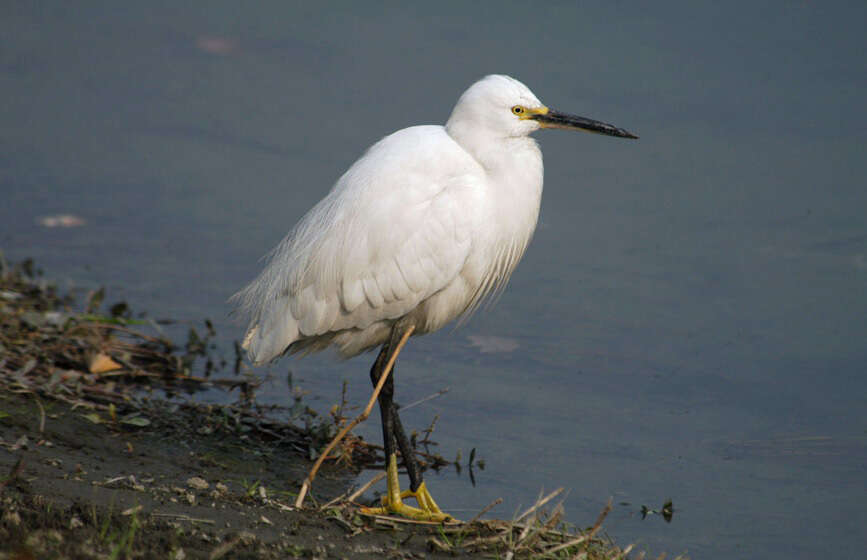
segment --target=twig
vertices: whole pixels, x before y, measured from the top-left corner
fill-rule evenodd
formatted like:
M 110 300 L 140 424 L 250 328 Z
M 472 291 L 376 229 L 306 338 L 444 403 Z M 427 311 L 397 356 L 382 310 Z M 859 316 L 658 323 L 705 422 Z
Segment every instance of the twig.
M 212 550 L 209 556 L 209 560 L 218 560 L 226 555 L 242 541 L 240 535 L 227 540 Z
M 362 515 L 373 519 L 377 522 L 392 525 L 395 527 L 399 524 L 419 525 L 438 526 L 443 524 L 452 525 L 461 525 L 461 522 L 455 520 L 440 522 L 423 520 L 419 520 L 401 517 L 380 515 L 376 514 L 368 514 L 362 513 Z
M 358 424 L 367 419 L 383 387 L 385 382 L 392 370 L 395 361 L 402 348 L 416 327 L 410 325 L 398 343 L 396 348 L 388 362 L 366 407 L 362 413 L 342 429 L 338 433 L 332 440 L 320 455 L 307 477 L 304 481 L 295 502 L 295 507 L 301 508 L 304 500 L 315 476 L 328 454 L 343 438 L 348 432 Z
M 173 346 L 169 341 L 149 336 L 134 330 L 119 325 L 90 321 L 80 323 L 80 327 L 89 328 L 101 328 L 123 332 L 134 337 L 138 337 L 149 342 L 171 346 Z
M 419 460 L 420 467 L 427 467 L 429 463 L 433 465 L 433 467 L 452 464 L 439 455 L 437 454 L 428 453 L 415 449 L 414 452 L 417 457 L 421 457 L 425 461 Z M 383 445 L 367 442 L 366 446 L 372 449 L 379 450 L 384 450 Z M 384 463 L 381 467 L 384 468 Z M 424 443 L 423 441 L 419 443 Z
M 10 471 L 6 478 L 0 482 L 0 490 L 2 490 L 19 475 L 23 462 L 23 455 L 20 455 L 17 461 Z
M 439 418 L 439 415 L 435 415 L 429 427 L 425 431 L 425 437 L 419 442 L 426 445 L 430 443 L 429 438 L 433 432 L 436 424 Z
M 442 389 L 437 392 L 422 398 L 407 405 L 401 406 L 399 410 L 402 412 L 416 406 L 433 399 L 437 398 L 450 391 L 450 386 Z
M 203 523 L 213 525 L 216 523 L 215 521 L 210 519 L 194 518 L 184 514 L 158 513 L 152 513 L 151 515 L 155 517 L 160 517 L 175 518 L 184 521 L 196 523 Z
M 498 534 L 492 536 L 484 537 L 480 537 L 466 541 L 463 546 L 466 549 L 472 549 L 496 543 L 502 543 L 504 539 L 504 534 Z
M 347 492 L 343 492 L 345 493 L 339 495 L 328 502 L 327 502 L 319 507 L 319 511 L 323 511 L 332 506 L 340 502 L 346 501 Z
M 42 405 L 41 401 L 36 393 L 32 393 L 33 398 L 38 406 L 40 413 L 40 421 L 39 430 L 40 434 L 44 434 L 45 424 L 45 418 L 46 418 L 44 406 Z

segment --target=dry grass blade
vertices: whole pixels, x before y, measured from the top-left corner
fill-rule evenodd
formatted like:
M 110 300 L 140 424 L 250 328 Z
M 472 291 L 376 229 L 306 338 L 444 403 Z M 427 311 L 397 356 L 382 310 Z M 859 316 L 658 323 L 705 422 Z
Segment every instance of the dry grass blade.
M 325 510 L 340 503 L 344 504 L 351 503 L 364 493 L 372 486 L 387 476 L 384 470 L 375 476 L 370 480 L 355 491 L 348 495 L 348 492 L 341 495 L 333 499 L 320 507 L 320 510 Z
M 535 558 L 555 558 L 566 557 L 590 560 L 622 560 L 633 550 L 632 546 L 622 549 L 613 544 L 607 537 L 598 537 L 603 521 L 611 510 L 610 500 L 596 520 L 595 524 L 582 534 L 563 524 L 564 510 L 561 502 L 550 511 L 542 510 L 543 502 L 549 502 L 560 492 L 555 492 L 546 496 L 540 495 L 536 503 L 516 518 L 522 518 L 522 523 L 493 520 L 476 521 L 472 527 L 467 524 L 442 530 L 445 535 L 459 534 L 452 544 L 448 539 L 441 539 L 452 546 L 451 552 L 482 553 L 494 554 L 500 558 L 522 559 Z
M 548 520 L 543 523 L 538 525 L 533 531 L 526 535 L 524 539 L 519 544 L 520 549 L 528 549 L 532 547 L 550 531 L 554 527 L 560 522 L 564 510 L 562 504 L 558 504 L 553 513 Z
M 599 515 L 590 533 L 591 538 L 600 529 L 603 522 L 612 509 L 612 498 L 609 498 L 608 502 L 603 510 Z
M 215 520 L 203 518 L 195 518 L 185 514 L 159 513 L 151 513 L 151 516 L 156 517 L 168 518 L 175 519 L 192 523 L 201 523 L 205 524 L 212 525 L 216 524 Z
M 545 551 L 545 555 L 551 555 L 563 550 L 586 542 L 593 538 L 600 529 L 604 520 L 612 508 L 612 501 L 609 497 L 609 500 L 605 507 L 600 514 L 590 531 L 584 535 L 562 544 L 548 549 Z
M 36 393 L 32 393 L 33 398 L 38 406 L 40 413 L 40 421 L 39 430 L 40 434 L 43 434 L 45 430 L 45 424 L 46 416 L 44 407 L 41 401 Z
M 386 472 L 382 471 L 375 476 L 357 490 L 350 495 L 347 499 L 348 502 L 353 502 L 366 492 L 368 489 L 381 480 L 386 477 Z
M 545 551 L 545 555 L 552 555 L 562 550 L 576 546 L 585 542 L 590 539 L 590 535 L 583 535 L 579 537 L 556 546 L 550 548 Z
M 483 515 L 489 511 L 494 507 L 502 503 L 504 498 L 498 498 L 486 506 L 477 514 L 469 521 L 468 520 L 467 525 L 471 525 L 480 519 Z
M 536 503 L 525 511 L 514 520 L 515 524 L 519 523 L 528 516 L 536 511 L 564 491 L 564 487 L 560 487 L 543 498 L 541 496 L 536 502 Z
M 542 523 L 538 522 L 538 518 L 534 515 L 531 520 L 523 528 L 513 547 L 514 551 L 529 550 L 557 524 L 562 516 L 563 509 L 562 504 L 558 504 L 554 512 L 546 522 Z

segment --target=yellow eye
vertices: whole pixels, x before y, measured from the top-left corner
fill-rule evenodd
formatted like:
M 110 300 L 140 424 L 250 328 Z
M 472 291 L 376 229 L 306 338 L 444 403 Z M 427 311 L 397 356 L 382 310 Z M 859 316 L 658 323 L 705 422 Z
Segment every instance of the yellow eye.
M 522 115 L 525 111 L 524 107 L 517 105 L 512 107 L 511 111 L 516 115 Z

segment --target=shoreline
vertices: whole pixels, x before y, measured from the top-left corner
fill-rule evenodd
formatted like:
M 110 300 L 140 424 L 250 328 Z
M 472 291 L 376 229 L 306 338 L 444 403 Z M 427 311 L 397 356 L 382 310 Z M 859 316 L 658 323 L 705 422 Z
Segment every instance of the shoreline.
M 90 294 L 82 310 L 75 311 L 75 302 L 33 273 L 32 262 L 11 266 L 0 258 L 0 389 L 0 558 L 318 558 L 535 557 L 541 555 L 606 559 L 625 557 L 631 547 L 622 550 L 600 534 L 605 511 L 590 529 L 582 531 L 561 522 L 562 507 L 539 502 L 521 518 L 505 521 L 477 519 L 453 525 L 422 524 L 399 518 L 361 516 L 356 503 L 347 499 L 350 479 L 360 468 L 382 463 L 381 449 L 351 434 L 320 472 L 303 509 L 291 505 L 315 457 L 344 422 L 339 404 L 330 418 L 318 417 L 297 398 L 295 408 L 305 427 L 273 419 L 289 411 L 256 405 L 253 377 L 218 378 L 213 375 L 207 332 L 203 337 L 193 331 L 183 347 L 156 335 L 143 334 L 125 303 L 103 308 L 100 291 Z M 236 405 L 200 405 L 187 400 L 153 400 L 146 389 L 174 390 L 206 383 L 241 389 Z M 440 457 L 425 455 L 420 458 L 433 468 L 447 463 Z M 201 361 L 206 362 L 204 376 L 191 374 Z

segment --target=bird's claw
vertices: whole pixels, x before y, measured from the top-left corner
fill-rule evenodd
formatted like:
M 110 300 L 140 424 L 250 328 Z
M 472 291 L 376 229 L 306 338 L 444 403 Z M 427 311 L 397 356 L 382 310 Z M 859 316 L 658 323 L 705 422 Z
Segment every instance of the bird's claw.
M 452 516 L 441 511 L 427 489 L 423 481 L 415 491 L 410 490 L 400 491 L 398 479 L 396 456 L 391 455 L 387 469 L 387 493 L 382 499 L 382 507 L 363 507 L 360 512 L 369 515 L 391 515 L 395 514 L 419 521 L 440 522 L 454 521 Z M 404 504 L 403 499 L 414 498 L 418 504 L 418 508 Z

